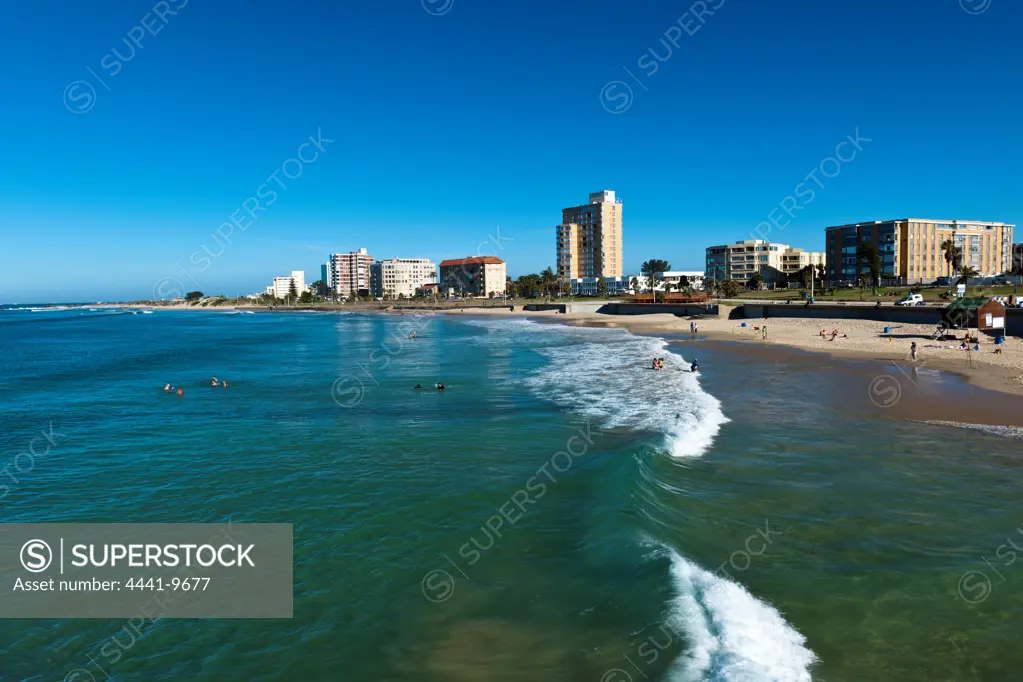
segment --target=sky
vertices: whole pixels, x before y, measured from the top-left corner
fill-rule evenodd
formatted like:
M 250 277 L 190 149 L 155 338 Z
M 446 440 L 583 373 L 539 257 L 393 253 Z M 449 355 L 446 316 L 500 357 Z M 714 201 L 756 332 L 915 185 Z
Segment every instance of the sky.
M 0 39 L 7 66 L 0 105 L 6 129 L 0 140 L 0 303 L 164 298 L 193 290 L 232 296 L 262 291 L 272 277 L 303 269 L 311 282 L 329 253 L 366 248 L 377 258 L 498 255 L 514 277 L 555 265 L 555 229 L 564 207 L 582 204 L 593 190 L 614 189 L 623 202 L 625 271 L 632 275 L 645 259 L 664 258 L 677 270 L 702 270 L 706 246 L 757 237 L 823 251 L 825 226 L 902 217 L 1023 222 L 1020 161 L 1023 5 L 1015 0 L 706 0 L 702 2 L 571 0 L 378 0 L 371 2 L 236 0 L 82 1 L 4 3 Z

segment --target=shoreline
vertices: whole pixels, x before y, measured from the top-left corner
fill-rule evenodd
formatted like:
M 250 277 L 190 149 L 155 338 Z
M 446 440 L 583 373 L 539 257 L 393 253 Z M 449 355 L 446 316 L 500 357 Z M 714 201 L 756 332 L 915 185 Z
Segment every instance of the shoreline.
M 877 334 L 853 348 L 840 345 L 828 347 L 816 337 L 783 336 L 765 341 L 753 335 L 754 320 L 737 320 L 706 318 L 698 320 L 699 332 L 695 337 L 689 334 L 689 319 L 666 314 L 609 317 L 598 314 L 563 314 L 552 311 L 510 311 L 506 308 L 502 310 L 437 311 L 443 314 L 517 317 L 548 323 L 600 328 L 619 328 L 635 334 L 660 336 L 672 343 L 740 354 L 743 358 L 756 357 L 766 362 L 786 361 L 811 364 L 830 370 L 844 371 L 864 381 L 852 394 L 862 402 L 869 397 L 868 390 L 874 389 L 878 402 L 873 403 L 878 409 L 907 420 L 929 422 L 956 422 L 989 426 L 1023 427 L 1023 370 L 1017 362 L 1023 360 L 1023 345 L 1017 340 L 1007 343 L 1014 352 L 995 356 L 989 339 L 980 346 L 994 359 L 1012 361 L 999 366 L 986 361 L 985 352 L 967 354 L 956 350 L 928 354 L 923 346 L 931 340 L 905 333 L 920 325 L 899 325 L 900 329 L 892 328 L 892 343 Z M 851 328 L 852 324 L 879 326 L 875 321 L 772 319 L 769 331 L 781 335 L 796 328 L 814 327 Z M 912 398 L 889 405 L 878 405 L 897 381 L 899 395 Z M 907 357 L 910 340 L 917 340 L 921 355 L 915 365 Z M 936 386 L 951 376 L 960 386 Z
M 861 364 L 879 378 L 887 374 L 907 387 L 917 384 L 913 378 L 920 370 L 954 377 L 965 385 L 985 393 L 965 396 L 966 401 L 983 403 L 987 406 L 970 422 L 992 426 L 1023 427 L 1023 342 L 1008 336 L 1001 355 L 994 354 L 995 347 L 989 338 L 982 338 L 980 352 L 956 350 L 958 342 L 935 342 L 930 339 L 931 325 L 891 324 L 890 339 L 881 332 L 885 324 L 877 321 L 798 318 L 770 318 L 767 341 L 757 329 L 765 321 L 754 319 L 728 319 L 729 308 L 722 306 L 720 316 L 692 318 L 700 327 L 697 336 L 689 333 L 689 318 L 660 314 L 611 316 L 597 313 L 560 313 L 553 311 L 510 310 L 508 306 L 476 307 L 398 308 L 368 302 L 335 307 L 293 307 L 269 309 L 264 306 L 233 306 L 202 307 L 184 304 L 157 306 L 142 304 L 97 304 L 73 307 L 178 310 L 277 312 L 355 312 L 400 315 L 422 312 L 427 314 L 510 317 L 574 326 L 624 329 L 630 333 L 668 337 L 669 342 L 756 355 L 767 361 L 776 361 L 778 351 L 800 352 L 811 358 L 824 359 L 823 366 L 830 369 L 841 363 Z M 959 421 L 963 412 L 978 413 L 972 406 L 960 404 L 951 408 L 942 404 L 939 396 L 911 389 L 919 406 L 929 406 L 928 413 L 914 412 L 904 418 L 917 420 Z M 812 330 L 837 329 L 848 336 L 830 341 L 821 338 Z M 909 357 L 909 345 L 914 340 L 919 348 L 919 358 L 914 364 Z

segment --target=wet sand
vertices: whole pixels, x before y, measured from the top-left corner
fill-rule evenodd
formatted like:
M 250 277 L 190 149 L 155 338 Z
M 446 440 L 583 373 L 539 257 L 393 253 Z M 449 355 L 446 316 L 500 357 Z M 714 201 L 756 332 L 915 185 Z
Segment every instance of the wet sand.
M 693 318 L 700 328 L 696 336 L 689 333 L 690 319 L 667 314 L 612 316 L 601 314 L 560 314 L 554 311 L 533 312 L 504 308 L 437 311 L 443 314 L 523 317 L 543 322 L 581 326 L 625 329 L 633 333 L 664 336 L 688 347 L 709 347 L 747 359 L 815 366 L 825 370 L 846 372 L 850 380 L 850 393 L 843 397 L 850 409 L 880 410 L 894 417 L 922 421 L 934 420 L 989 425 L 1023 427 L 1023 341 L 1009 336 L 996 356 L 991 338 L 982 336 L 979 353 L 956 350 L 959 342 L 934 342 L 929 338 L 933 326 L 892 324 L 892 340 L 881 332 L 886 323 L 860 320 L 769 319 L 767 341 L 756 328 L 761 320 L 729 320 L 726 313 L 718 317 Z M 819 329 L 840 330 L 840 337 L 833 342 L 818 337 Z M 917 341 L 919 352 L 915 364 L 909 357 L 910 342 Z M 941 344 L 955 348 L 930 348 Z

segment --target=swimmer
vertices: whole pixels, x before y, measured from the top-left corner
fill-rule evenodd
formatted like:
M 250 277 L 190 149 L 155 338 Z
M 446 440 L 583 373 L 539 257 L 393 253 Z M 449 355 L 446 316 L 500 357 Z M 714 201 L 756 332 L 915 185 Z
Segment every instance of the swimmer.
M 166 392 L 170 392 L 174 389 L 173 388 L 168 382 L 163 389 Z
M 217 377 L 213 376 L 211 386 L 214 387 L 219 386 Z
M 420 384 L 416 384 L 413 388 L 413 390 L 423 390 L 423 388 Z
M 221 382 L 222 387 L 226 388 L 228 385 L 227 381 L 225 380 Z
M 445 388 L 446 387 L 442 384 L 438 383 L 437 385 L 436 383 L 436 389 L 439 391 L 443 391 Z
M 179 396 L 183 396 L 183 388 L 178 388 L 176 394 Z

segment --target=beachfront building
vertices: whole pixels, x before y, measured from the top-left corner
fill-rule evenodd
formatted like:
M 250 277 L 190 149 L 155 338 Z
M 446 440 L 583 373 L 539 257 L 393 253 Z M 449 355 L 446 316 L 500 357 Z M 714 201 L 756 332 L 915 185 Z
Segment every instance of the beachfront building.
M 556 227 L 557 261 L 557 275 L 562 281 L 601 277 L 610 278 L 622 276 L 622 203 L 611 189 L 590 193 L 588 204 L 562 209 L 562 223 Z
M 588 277 L 586 278 L 574 278 L 570 280 L 571 296 L 597 296 L 600 292 L 600 277 Z M 611 277 L 603 278 L 604 284 L 604 295 L 613 296 L 630 293 L 631 289 L 631 277 L 627 276 Z
M 811 252 L 784 244 L 753 239 L 737 241 L 733 244 L 714 246 L 706 248 L 706 260 L 705 279 L 720 281 L 731 279 L 746 283 L 755 273 L 760 273 L 765 283 L 778 283 L 797 273 L 808 265 L 816 266 L 825 264 L 826 254 L 822 252 Z
M 949 240 L 963 251 L 963 265 L 972 267 L 983 276 L 999 275 L 1012 267 L 1012 225 L 999 222 L 956 221 L 907 218 L 836 226 L 826 228 L 826 243 L 829 280 L 855 282 L 861 274 L 869 273 L 869 268 L 858 260 L 857 249 L 864 244 L 874 244 L 881 258 L 881 280 L 899 284 L 929 283 L 939 277 L 952 275 L 941 244 Z
M 442 261 L 439 267 L 440 271 L 439 280 L 441 292 L 446 295 L 485 297 L 504 294 L 506 290 L 506 265 L 504 261 L 494 256 L 478 256 Z
M 330 290 L 344 298 L 355 296 L 370 296 L 370 266 L 374 261 L 373 256 L 369 255 L 366 249 L 362 249 L 342 254 L 330 254 L 327 265 L 327 279 L 324 280 Z
M 663 290 L 665 284 L 671 284 L 673 291 L 681 291 L 683 288 L 688 287 L 694 290 L 702 290 L 704 287 L 704 281 L 705 273 L 698 271 L 670 271 L 662 273 L 661 279 L 656 288 L 659 291 Z
M 292 271 L 290 276 L 273 277 L 273 284 L 267 288 L 266 293 L 282 300 L 290 295 L 293 286 L 297 295 L 302 294 L 306 289 L 304 271 Z
M 394 297 L 412 298 L 423 285 L 436 282 L 437 268 L 429 259 L 422 259 L 392 258 L 375 262 L 370 265 L 370 292 L 372 296 L 379 297 L 386 295 Z

